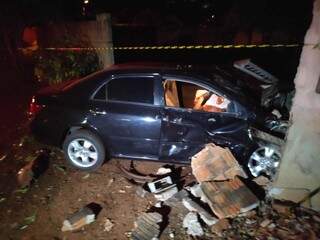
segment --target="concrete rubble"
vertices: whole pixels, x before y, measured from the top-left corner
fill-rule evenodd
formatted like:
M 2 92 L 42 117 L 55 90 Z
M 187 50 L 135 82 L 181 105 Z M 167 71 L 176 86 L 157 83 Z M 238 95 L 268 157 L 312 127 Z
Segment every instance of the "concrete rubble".
M 68 231 L 72 231 L 80 229 L 86 225 L 90 224 L 90 223 L 94 222 L 101 209 L 100 205 L 95 203 L 90 203 L 81 209 L 70 216 L 65 220 L 63 221 L 63 225 L 61 229 L 62 232 Z
M 144 198 L 149 192 L 145 190 L 142 186 L 138 186 L 136 189 L 136 195 L 142 198 Z
M 212 226 L 211 227 L 211 231 L 217 235 L 221 237 L 224 230 L 228 229 L 231 226 L 228 219 L 221 219 Z
M 230 217 L 234 217 L 241 213 L 252 210 L 253 208 L 257 207 L 259 202 L 257 198 L 246 186 L 240 179 L 239 177 L 247 178 L 246 174 L 233 156 L 229 149 L 222 148 L 213 144 L 207 144 L 203 150 L 202 150 L 193 157 L 191 164 L 193 173 L 200 184 L 200 189 L 194 189 L 196 195 L 208 204 L 216 216 L 221 219 Z
M 262 204 L 258 209 L 254 211 L 248 216 L 238 216 L 232 220 L 232 224 L 225 231 L 221 232 L 221 236 L 225 239 L 278 239 L 283 240 L 290 239 L 295 240 L 310 239 L 314 240 L 319 239 L 320 233 L 320 223 L 313 220 L 313 216 L 319 216 L 319 213 L 302 207 L 295 207 L 293 212 L 279 213 L 273 208 L 271 204 Z
M 257 198 L 243 183 L 237 176 L 234 180 L 227 181 L 207 182 L 202 183 L 201 187 L 208 200 L 208 204 L 217 217 L 221 219 L 223 218 L 234 217 L 241 213 L 249 211 L 257 207 L 259 203 Z
M 246 174 L 242 168 L 238 163 L 232 154 L 229 149 L 220 147 L 213 144 L 207 144 L 204 149 L 203 149 L 198 153 L 192 157 L 191 164 L 193 174 L 196 178 L 199 183 L 207 181 L 222 181 L 232 179 L 236 176 L 240 176 L 244 178 L 248 178 Z
M 223 230 L 229 227 L 229 221 L 225 218 L 233 218 L 240 214 L 251 210 L 257 207 L 259 203 L 257 198 L 241 180 L 240 177 L 247 178 L 246 174 L 233 156 L 229 149 L 220 147 L 213 144 L 207 144 L 202 150 L 193 157 L 191 163 L 192 173 L 196 181 L 192 181 L 184 186 L 178 186 L 178 182 L 174 182 L 173 177 L 174 169 L 162 167 L 158 169 L 157 174 L 159 177 L 155 180 L 147 182 L 147 187 L 157 200 L 163 202 L 164 206 L 168 206 L 176 208 L 182 206 L 188 211 L 183 220 L 183 226 L 191 236 L 204 236 L 204 228 L 211 228 L 213 232 L 220 235 Z M 145 230 L 146 226 L 145 222 L 152 221 L 152 217 L 144 214 L 137 220 L 135 229 L 133 232 L 135 239 L 150 239 L 160 233 L 156 227 L 149 231 Z M 144 188 L 138 187 L 138 195 L 144 196 L 141 192 L 145 193 Z M 150 232 L 154 234 L 141 237 L 141 232 Z M 150 226 L 157 226 L 154 222 Z M 177 190 L 182 187 L 182 190 Z
M 205 233 L 204 232 L 198 220 L 198 217 L 196 213 L 194 212 L 189 212 L 185 217 L 183 221 L 183 227 L 187 229 L 187 233 L 192 236 L 201 236 Z
M 259 175 L 261 176 L 255 178 L 254 180 L 253 178 L 253 182 L 254 182 L 260 186 L 267 186 L 271 183 L 270 179 L 269 179 L 266 177 L 262 175 Z
M 114 224 L 110 219 L 106 218 L 104 222 L 104 226 L 103 224 L 104 228 L 103 231 L 108 232 L 110 232 L 112 229 L 114 225 Z
M 124 195 L 129 194 L 138 195 L 147 205 L 134 209 L 134 213 L 140 212 L 134 223 L 134 227 L 130 226 L 125 234 L 130 239 L 152 240 L 161 239 L 277 239 L 320 239 L 320 217 L 319 213 L 306 209 L 294 203 L 271 200 L 268 195 L 261 197 L 253 188 L 260 188 L 265 192 L 272 181 L 263 176 L 252 179 L 247 179 L 242 168 L 236 161 L 229 150 L 210 144 L 197 154 L 192 164 L 193 168 L 183 167 L 184 171 L 179 171 L 179 166 L 161 167 L 153 171 L 155 175 L 138 174 L 138 181 L 128 186 L 129 181 L 123 181 L 122 185 L 116 187 L 116 194 Z M 93 206 L 89 204 L 67 217 L 63 222 L 62 231 L 73 231 L 65 235 L 81 234 L 87 232 L 86 225 L 93 223 L 98 225 L 100 232 L 107 234 L 114 234 L 119 231 L 118 227 L 122 222 L 117 222 L 117 216 L 109 215 L 97 219 L 98 213 Z M 113 184 L 118 184 L 117 180 L 113 177 L 106 179 L 105 186 L 109 187 Z M 37 158 L 30 158 L 27 165 L 32 170 Z M 78 176 L 84 181 L 94 177 L 93 172 L 89 177 Z M 28 224 L 23 224 L 21 228 L 27 228 Z M 26 182 L 30 184 L 34 176 L 30 179 Z M 11 225 L 18 230 L 19 226 Z M 200 165 L 204 164 L 208 166 L 204 168 Z M 125 212 L 121 217 L 127 217 Z M 109 208 L 111 203 L 107 202 Z
M 209 239 L 208 237 L 216 236 L 226 239 L 270 239 L 263 236 L 278 236 L 278 239 L 317 239 L 320 232 L 312 227 L 319 227 L 320 218 L 317 214 L 312 216 L 305 213 L 298 215 L 292 211 L 298 207 L 275 201 L 271 203 L 266 192 L 272 180 L 262 176 L 250 180 L 245 172 L 233 156 L 229 149 L 220 147 L 213 144 L 208 144 L 192 158 L 191 166 L 192 174 L 183 177 L 189 176 L 188 181 L 183 181 L 175 176 L 176 172 L 174 168 L 160 167 L 156 174 L 157 177 L 150 180 L 144 186 L 138 186 L 136 193 L 142 197 L 146 194 L 152 193 L 158 202 L 154 206 L 156 212 L 142 213 L 135 223 L 135 228 L 132 232 L 131 239 L 157 239 L 165 232 L 171 239 L 172 231 L 172 225 L 168 227 L 170 223 L 176 225 L 180 222 L 185 230 L 185 233 L 193 238 Z M 166 207 L 179 212 L 180 217 L 172 219 L 169 211 L 163 214 L 162 209 Z M 265 194 L 260 201 L 256 195 L 260 192 L 253 188 L 260 188 Z M 294 238 L 291 231 L 294 227 L 294 232 L 300 234 L 298 238 Z M 297 218 L 302 222 L 307 222 L 306 226 L 295 222 Z M 300 238 L 304 233 L 310 238 Z M 314 218 L 319 220 L 314 222 Z M 290 235 L 290 238 L 285 237 Z
M 131 235 L 131 239 L 136 240 L 157 240 L 160 234 L 160 225 L 159 225 L 162 221 L 162 215 L 156 212 L 150 212 L 148 213 L 144 213 L 139 216 L 135 223 L 135 227 L 132 232 Z
M 182 201 L 184 206 L 190 211 L 195 212 L 199 214 L 201 219 L 209 226 L 211 226 L 215 224 L 215 223 L 219 220 L 211 215 L 211 214 L 198 204 L 190 199 L 189 197 L 184 197 Z
M 289 204 L 284 202 L 276 201 L 275 200 L 272 204 L 272 208 L 277 212 L 280 214 L 290 214 L 291 210 L 293 206 L 293 204 Z
M 170 168 L 162 167 L 158 169 L 156 175 L 165 175 L 171 173 L 172 171 Z

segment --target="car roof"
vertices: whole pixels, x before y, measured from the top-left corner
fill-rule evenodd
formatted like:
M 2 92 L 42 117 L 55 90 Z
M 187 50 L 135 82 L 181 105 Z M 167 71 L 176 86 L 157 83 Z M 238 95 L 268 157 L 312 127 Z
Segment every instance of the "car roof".
M 229 69 L 225 70 L 229 73 L 228 76 L 217 65 L 205 66 L 186 65 L 165 63 L 149 63 L 140 62 L 136 63 L 117 64 L 105 69 L 105 72 L 116 74 L 120 74 L 149 73 L 158 73 L 164 76 L 183 77 L 191 78 L 205 82 L 213 84 L 220 88 L 224 91 L 236 93 L 239 93 L 239 88 L 232 81 L 228 81 L 235 74 Z M 236 77 L 239 78 L 239 76 Z
M 240 87 L 231 80 L 239 78 L 239 75 L 234 74 L 230 68 L 223 71 L 221 67 L 216 65 L 206 66 L 202 66 L 157 62 L 135 62 L 131 63 L 115 64 L 97 72 L 91 74 L 81 79 L 75 81 L 66 88 L 71 88 L 78 85 L 81 89 L 80 85 L 95 85 L 94 83 L 102 82 L 107 76 L 121 74 L 159 74 L 163 76 L 182 78 L 184 77 L 198 81 L 200 83 L 209 84 L 213 84 L 218 92 L 220 92 L 227 96 L 231 97 L 238 100 L 243 103 L 247 103 L 250 98 L 242 91 Z M 225 72 L 229 73 L 226 76 Z
M 116 73 L 120 74 L 131 73 L 156 73 L 163 74 L 167 73 L 176 74 L 185 74 L 185 72 L 181 70 L 178 64 L 159 63 L 155 63 L 138 62 L 136 63 L 115 64 L 105 69 L 104 71 L 110 73 Z

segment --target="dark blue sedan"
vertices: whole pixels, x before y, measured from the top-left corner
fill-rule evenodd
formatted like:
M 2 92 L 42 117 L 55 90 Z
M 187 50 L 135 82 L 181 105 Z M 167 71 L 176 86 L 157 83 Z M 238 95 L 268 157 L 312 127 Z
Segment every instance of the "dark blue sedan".
M 255 137 L 259 127 L 270 132 L 266 124 L 268 114 L 262 113 L 263 107 L 255 105 L 248 95 L 246 91 L 224 78 L 223 74 L 214 71 L 209 77 L 197 73 L 169 68 L 138 65 L 116 65 L 108 69 L 90 75 L 82 79 L 64 82 L 59 85 L 48 87 L 39 91 L 33 98 L 30 107 L 30 112 L 33 117 L 31 128 L 34 135 L 40 140 L 45 143 L 61 147 L 65 153 L 67 161 L 73 166 L 82 170 L 94 170 L 98 168 L 110 157 L 137 159 L 176 163 L 190 163 L 190 158 L 196 153 L 202 149 L 205 144 L 210 143 L 230 148 L 238 160 L 254 177 L 263 173 L 271 174 L 279 163 L 280 155 L 277 141 Z M 273 122 L 278 121 L 274 117 Z

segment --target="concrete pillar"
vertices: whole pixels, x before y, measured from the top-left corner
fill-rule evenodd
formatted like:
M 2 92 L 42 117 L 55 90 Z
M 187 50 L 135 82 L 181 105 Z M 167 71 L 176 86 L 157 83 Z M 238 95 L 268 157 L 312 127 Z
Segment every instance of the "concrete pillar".
M 283 199 L 298 202 L 313 191 L 320 187 L 320 94 L 316 92 L 316 88 L 320 75 L 320 49 L 312 46 L 304 46 L 301 56 L 299 65 L 295 79 L 295 85 L 296 91 L 291 112 L 292 125 L 289 129 L 286 144 L 277 177 L 270 193 L 277 199 Z M 314 0 L 313 20 L 306 34 L 304 42 L 307 43 L 316 44 L 320 42 L 320 0 Z M 319 192 L 303 204 L 320 211 L 320 193 Z
M 99 48 L 108 48 L 108 50 L 98 50 L 97 53 L 102 67 L 104 68 L 114 64 L 113 42 L 112 37 L 112 29 L 111 18 L 110 14 L 103 13 L 105 14 L 100 14 L 96 16 L 97 28 L 97 32 L 96 39 L 94 39 L 93 43 L 94 47 Z

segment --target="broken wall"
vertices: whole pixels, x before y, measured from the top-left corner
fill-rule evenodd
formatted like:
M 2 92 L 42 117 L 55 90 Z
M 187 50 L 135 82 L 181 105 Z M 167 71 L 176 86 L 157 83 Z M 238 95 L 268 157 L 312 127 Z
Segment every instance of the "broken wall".
M 292 125 L 288 132 L 286 144 L 278 175 L 271 193 L 276 198 L 281 199 L 292 200 L 298 202 L 304 198 L 308 194 L 320 187 L 320 98 L 320 94 L 316 93 L 316 86 L 320 76 L 320 51 L 319 47 L 315 48 L 314 45 L 320 43 L 320 0 L 314 1 L 313 18 L 311 25 L 307 32 L 304 40 L 307 45 L 303 47 L 299 65 L 295 79 L 295 85 L 296 91 L 291 112 Z M 312 198 L 305 202 L 305 204 L 315 209 L 320 210 L 320 194 L 316 193 Z

